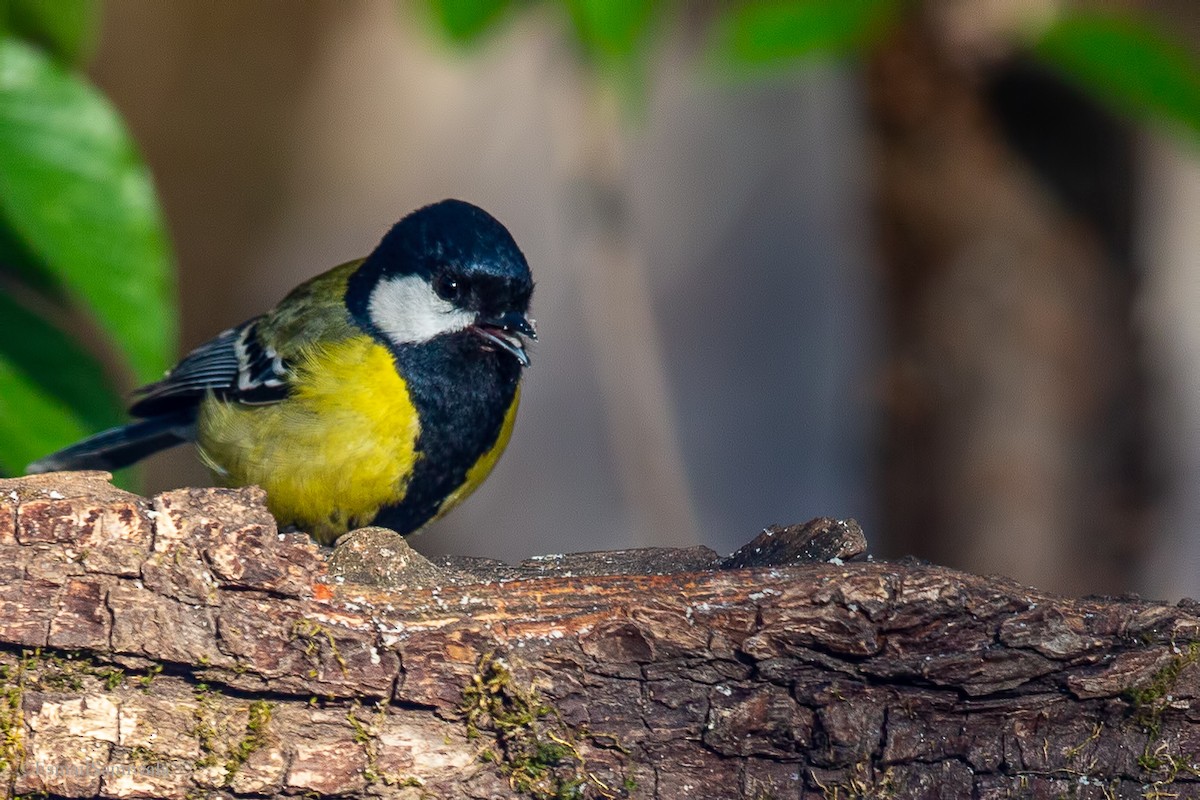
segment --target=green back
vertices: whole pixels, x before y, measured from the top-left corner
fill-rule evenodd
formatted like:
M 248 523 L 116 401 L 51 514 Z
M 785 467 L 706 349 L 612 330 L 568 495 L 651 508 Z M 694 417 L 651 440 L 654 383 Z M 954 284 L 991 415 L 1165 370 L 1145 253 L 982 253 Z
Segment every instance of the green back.
M 358 259 L 334 268 L 303 283 L 286 296 L 274 309 L 266 314 L 259 323 L 259 336 L 264 344 L 273 347 L 284 360 L 297 358 L 304 349 L 317 342 L 331 343 L 362 334 L 362 330 L 353 323 L 346 308 L 344 298 L 349 278 L 364 260 Z

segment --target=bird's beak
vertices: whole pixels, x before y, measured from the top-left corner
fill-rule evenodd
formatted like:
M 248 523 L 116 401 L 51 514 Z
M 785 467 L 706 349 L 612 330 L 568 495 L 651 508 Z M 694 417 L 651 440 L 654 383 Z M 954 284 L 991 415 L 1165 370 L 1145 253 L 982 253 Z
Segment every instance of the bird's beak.
M 537 335 L 534 323 L 523 314 L 514 311 L 495 316 L 481 317 L 477 320 L 474 330 L 484 339 L 510 353 L 524 366 L 529 366 L 530 362 L 522 335 L 537 340 Z

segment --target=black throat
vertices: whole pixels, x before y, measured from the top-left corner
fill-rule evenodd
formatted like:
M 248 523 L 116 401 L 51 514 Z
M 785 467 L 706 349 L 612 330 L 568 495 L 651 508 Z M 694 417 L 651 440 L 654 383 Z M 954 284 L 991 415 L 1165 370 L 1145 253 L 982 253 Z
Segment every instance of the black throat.
M 390 347 L 420 420 L 420 432 L 416 447 L 417 457 L 403 502 L 383 508 L 374 522 L 406 535 L 435 517 L 444 499 L 464 482 L 468 470 L 495 445 L 517 389 L 521 367 L 510 354 L 485 348 L 479 337 L 470 331 L 461 331 L 418 344 Z

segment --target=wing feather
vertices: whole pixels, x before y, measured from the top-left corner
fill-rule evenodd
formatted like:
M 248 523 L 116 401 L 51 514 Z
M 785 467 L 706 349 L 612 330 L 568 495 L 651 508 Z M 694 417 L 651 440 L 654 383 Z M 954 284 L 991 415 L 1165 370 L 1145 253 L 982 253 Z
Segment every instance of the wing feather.
M 305 351 L 318 343 L 339 341 L 361 332 L 350 319 L 344 300 L 348 278 L 362 262 L 358 260 L 343 264 L 300 285 L 270 312 L 222 332 L 187 355 L 161 380 L 138 389 L 129 412 L 135 416 L 148 417 L 196 407 L 208 393 L 244 404 L 267 404 L 281 401 L 288 396 L 292 365 L 302 358 Z
M 287 366 L 274 350 L 260 343 L 258 328 L 261 318 L 256 318 L 225 331 L 192 351 L 161 380 L 143 387 L 137 391 L 130 413 L 136 416 L 147 417 L 197 404 L 209 391 L 219 397 L 255 404 L 277 402 L 287 396 Z

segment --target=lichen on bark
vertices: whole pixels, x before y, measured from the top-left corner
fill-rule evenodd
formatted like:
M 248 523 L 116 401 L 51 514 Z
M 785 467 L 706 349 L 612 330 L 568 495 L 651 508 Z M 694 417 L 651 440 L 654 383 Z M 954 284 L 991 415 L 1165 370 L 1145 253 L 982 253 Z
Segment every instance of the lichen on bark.
M 147 500 L 113 489 L 101 475 L 57 475 L 0 482 L 0 752 L 8 794 L 66 797 L 435 797 L 826 798 L 830 797 L 1143 798 L 1146 793 L 1200 795 L 1193 754 L 1200 750 L 1194 703 L 1200 683 L 1200 619 L 1195 604 L 1055 597 L 1014 583 L 925 565 L 863 561 L 861 532 L 852 523 L 827 520 L 771 530 L 730 559 L 705 550 L 572 554 L 509 565 L 477 559 L 438 559 L 409 580 L 401 564 L 330 575 L 328 555 L 302 535 L 277 531 L 256 490 L 179 490 Z M 382 534 L 359 538 L 351 564 L 370 564 L 372 541 L 408 563 L 424 561 Z

